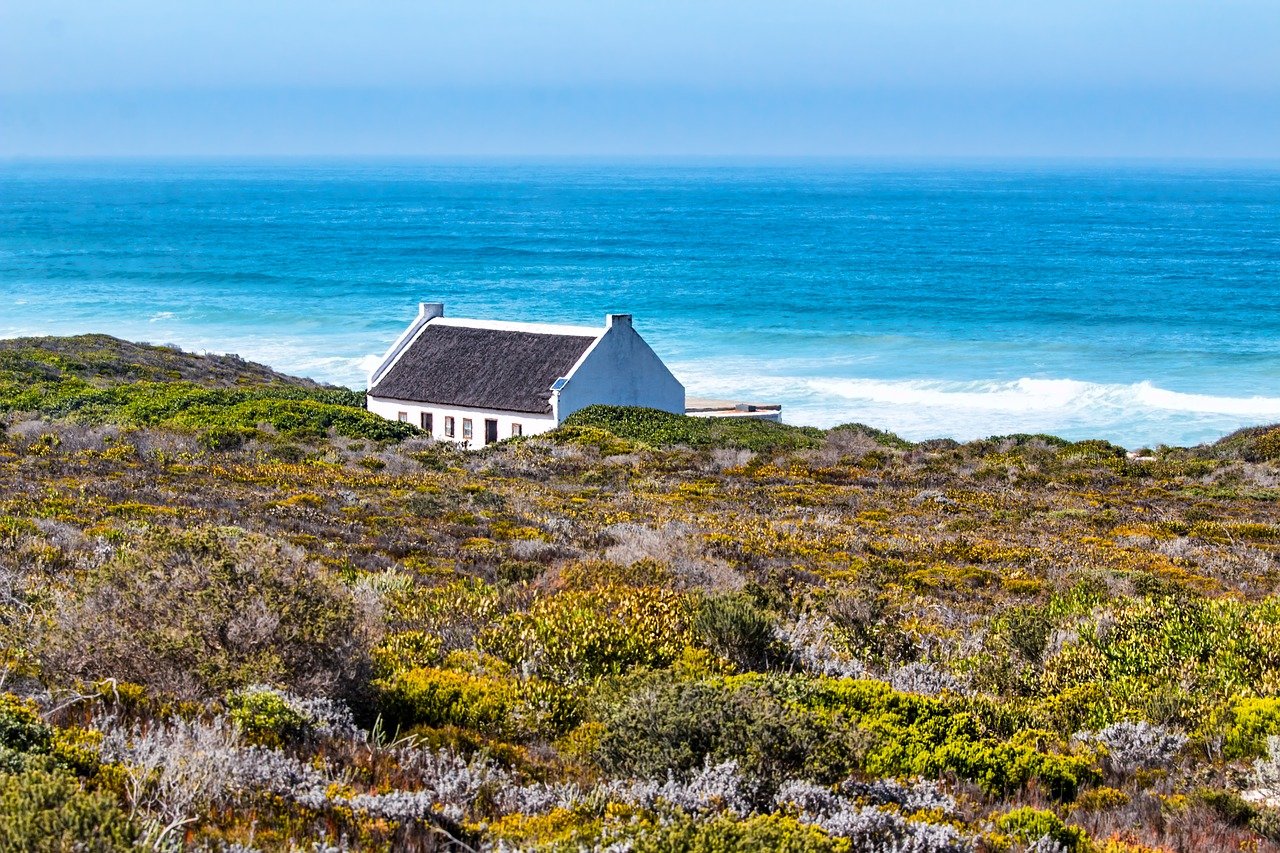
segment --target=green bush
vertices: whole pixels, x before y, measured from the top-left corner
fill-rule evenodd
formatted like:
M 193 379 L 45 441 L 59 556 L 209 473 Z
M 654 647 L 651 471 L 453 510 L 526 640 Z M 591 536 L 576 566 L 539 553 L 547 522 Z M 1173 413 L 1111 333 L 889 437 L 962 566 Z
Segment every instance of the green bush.
M 565 426 L 577 428 L 595 428 L 606 431 L 622 439 L 655 447 L 682 445 L 698 449 L 716 447 L 752 450 L 758 452 L 802 449 L 820 446 L 825 432 L 814 428 L 793 426 L 749 418 L 701 418 L 669 413 L 654 409 L 598 405 L 579 410 L 566 419 Z M 549 434 L 554 441 L 560 436 L 560 430 Z M 570 432 L 566 436 L 576 438 L 582 433 Z
M 837 720 L 784 702 L 767 682 L 734 679 L 679 683 L 664 679 L 654 679 L 632 692 L 606 715 L 597 757 L 607 770 L 631 775 L 662 776 L 669 771 L 688 773 L 710 762 L 737 760 L 745 773 L 763 782 L 767 789 L 795 776 L 807 776 L 826 783 L 838 781 L 860 766 L 864 744 L 858 730 Z
M 1055 797 L 1070 801 L 1082 783 L 1096 781 L 1099 776 L 1088 760 L 1041 749 L 1040 742 L 1049 739 L 1049 732 L 1026 731 L 1024 719 L 1012 716 L 1000 721 L 983 714 L 984 709 L 959 696 L 943 699 L 898 692 L 879 680 L 822 679 L 809 681 L 793 680 L 776 683 L 786 684 L 794 704 L 833 719 L 842 719 L 858 727 L 866 742 L 861 769 L 874 775 L 919 775 L 930 779 L 949 772 L 974 782 L 992 795 L 1008 794 L 1034 780 Z
M 779 664 L 787 654 L 775 638 L 774 621 L 757 608 L 749 596 L 736 593 L 709 597 L 699 602 L 692 620 L 693 633 L 710 652 L 729 661 L 740 670 L 762 671 Z
M 434 667 L 422 667 L 398 672 L 373 683 L 378 695 L 377 705 L 386 722 L 404 728 L 420 725 L 439 727 L 449 725 L 494 732 L 509 733 L 516 702 L 514 683 L 508 680 Z
M 97 853 L 133 850 L 137 830 L 109 793 L 86 792 L 74 777 L 65 772 L 31 762 L 21 773 L 0 773 L 0 853 L 68 853 L 74 851 Z
M 1046 695 L 1093 684 L 1104 687 L 1115 719 L 1133 717 L 1174 723 L 1191 730 L 1201 725 L 1215 707 L 1232 700 L 1243 686 L 1259 691 L 1280 681 L 1280 596 L 1256 602 L 1175 598 L 1136 599 L 1113 604 L 1100 631 L 1096 620 L 1082 626 L 1079 639 L 1046 661 L 1044 675 L 1039 685 Z
M 1210 728 L 1204 734 L 1209 737 L 1221 732 L 1223 742 L 1223 757 L 1229 760 L 1257 757 L 1267 754 L 1267 736 L 1280 734 L 1280 698 L 1274 697 L 1243 698 L 1233 706 L 1228 714 L 1229 720 L 1212 719 L 1209 724 Z
M 52 745 L 52 731 L 39 717 L 33 704 L 7 693 L 0 694 L 0 747 L 19 753 L 47 753 Z
M 1280 425 L 1270 425 L 1242 429 L 1224 437 L 1214 444 L 1212 449 L 1219 455 L 1229 458 L 1236 458 L 1251 462 L 1259 462 L 1280 460 Z
M 275 385 L 241 388 L 210 388 L 183 381 L 165 382 L 142 381 L 99 388 L 75 377 L 46 385 L 0 387 L 0 411 L 34 411 L 51 417 L 70 417 L 86 423 L 112 423 L 137 426 L 164 426 L 209 434 L 203 441 L 212 449 L 230 449 L 256 433 L 263 423 L 289 438 L 320 438 L 331 430 L 345 437 L 378 441 L 402 439 L 419 432 L 409 424 L 388 420 L 365 410 L 363 395 L 344 389 L 316 389 Z
M 627 836 L 632 853 L 748 853 L 752 851 L 777 851 L 781 853 L 852 853 L 849 840 L 832 837 L 818 827 L 800 822 L 793 817 L 767 813 L 741 820 L 725 814 L 708 820 L 682 815 Z
M 682 652 L 688 640 L 688 603 L 682 595 L 671 590 L 615 586 L 586 591 L 569 591 L 539 598 L 528 611 L 510 614 L 480 637 L 480 646 L 513 665 L 553 681 L 569 684 L 624 672 L 633 667 L 660 667 L 670 665 Z
M 538 679 L 525 680 L 431 667 L 422 667 L 398 672 L 373 682 L 377 695 L 377 708 L 389 725 L 403 729 L 419 726 L 437 727 L 452 726 L 473 730 L 487 736 L 500 736 L 520 739 L 534 736 L 555 737 L 572 727 L 579 719 L 579 700 L 569 689 Z
M 1032 843 L 1046 836 L 1069 851 L 1082 851 L 1088 848 L 1087 838 L 1082 830 L 1076 827 L 1068 826 L 1053 812 L 1029 807 L 1023 807 L 997 817 L 994 824 L 999 831 L 1025 843 Z
M 307 719 L 294 709 L 276 692 L 263 688 L 250 688 L 228 695 L 229 716 L 248 741 L 261 745 L 278 748 L 298 738 L 306 731 Z

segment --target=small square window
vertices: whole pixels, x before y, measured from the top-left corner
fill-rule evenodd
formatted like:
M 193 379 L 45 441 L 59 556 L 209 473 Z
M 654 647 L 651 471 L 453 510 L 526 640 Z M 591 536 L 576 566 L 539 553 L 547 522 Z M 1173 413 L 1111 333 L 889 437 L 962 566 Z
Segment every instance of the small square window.
M 473 436 L 473 421 L 469 418 L 464 418 L 462 428 L 463 432 L 462 436 L 464 440 L 470 440 Z
M 400 411 L 398 414 L 398 420 L 401 422 L 408 422 L 408 413 L 404 411 Z
M 451 416 L 446 416 L 444 419 L 444 433 L 446 437 L 454 437 L 455 433 L 455 418 Z
M 429 434 L 433 434 L 433 418 L 432 413 L 426 412 L 422 412 L 420 415 L 420 423 L 421 429 Z
M 511 426 L 511 436 L 515 437 L 522 435 L 522 425 L 519 423 L 513 422 Z

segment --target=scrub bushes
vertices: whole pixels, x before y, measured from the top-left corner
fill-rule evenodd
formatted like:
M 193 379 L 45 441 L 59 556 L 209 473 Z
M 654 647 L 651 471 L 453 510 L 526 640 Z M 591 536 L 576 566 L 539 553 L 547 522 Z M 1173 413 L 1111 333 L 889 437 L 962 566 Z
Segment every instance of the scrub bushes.
M 481 646 L 521 670 L 559 683 L 572 684 L 622 672 L 633 667 L 668 667 L 681 654 L 689 639 L 689 612 L 686 597 L 671 590 L 612 586 L 588 591 L 570 591 L 537 599 L 528 611 L 508 614 L 478 640 Z
M 1256 603 L 1222 600 L 1163 598 L 1131 600 L 1110 609 L 1104 630 L 1086 625 L 1077 639 L 1046 662 L 1042 689 L 1057 692 L 1091 683 L 1104 687 L 1112 719 L 1157 717 L 1192 730 L 1206 721 L 1212 710 L 1230 698 L 1236 684 L 1250 683 L 1280 688 L 1280 598 L 1271 597 Z M 1152 706 L 1157 702 L 1164 702 L 1159 710 Z
M 1046 838 L 1068 851 L 1087 850 L 1087 840 L 1082 831 L 1075 827 L 1068 827 L 1054 812 L 1028 807 L 1024 807 L 1000 816 L 995 821 L 996 828 L 1001 832 L 1025 843 L 1036 842 Z
M 874 775 L 915 775 L 931 778 L 948 773 L 972 781 L 993 795 L 1008 795 L 1034 780 L 1055 798 L 1072 799 L 1081 785 L 1099 779 L 1088 759 L 1040 749 L 1035 736 L 984 734 L 980 722 L 968 712 L 935 700 L 896 692 L 879 681 L 825 680 L 816 690 L 804 680 L 737 677 L 724 680 L 674 684 L 657 682 L 639 689 L 602 721 L 606 728 L 599 747 L 602 763 L 613 769 L 631 767 L 637 773 L 687 772 L 707 761 L 739 760 L 747 773 L 772 784 L 796 776 L 834 782 L 857 770 Z
M 653 447 L 680 445 L 701 449 L 713 447 L 740 449 L 758 452 L 792 450 L 821 447 L 824 433 L 820 430 L 746 418 L 701 418 L 669 413 L 654 409 L 596 405 L 580 410 L 565 420 L 566 427 L 599 429 L 625 440 Z M 577 440 L 581 433 L 571 431 L 564 433 L 566 440 Z M 549 435 L 555 440 L 562 434 L 557 430 Z
M 51 730 L 40 720 L 33 705 L 8 693 L 2 693 L 0 697 L 0 748 L 16 753 L 48 753 L 52 744 Z
M 378 706 L 390 726 L 406 729 L 416 726 L 438 727 L 453 726 L 514 739 L 526 739 L 540 734 L 553 736 L 568 730 L 579 718 L 579 703 L 572 692 L 552 683 L 534 679 L 517 681 L 509 677 L 479 674 L 458 670 L 424 667 L 400 672 L 374 682 L 378 695 Z
M 298 548 L 236 528 L 194 528 L 183 532 L 151 529 L 63 594 L 45 649 L 45 665 L 52 671 L 87 681 L 113 677 L 191 699 L 256 683 L 276 683 L 304 693 L 345 694 L 355 690 L 369 672 L 369 634 L 349 590 L 326 570 L 310 562 Z
M 75 777 L 64 771 L 33 763 L 18 772 L 0 772 L 0 851 L 16 853 L 61 853 L 72 850 L 87 853 L 108 853 L 135 850 L 136 827 L 110 794 L 103 792 L 87 792 Z
M 40 814 L 0 802 L 0 817 L 55 839 L 71 839 L 134 813 L 133 831 L 203 849 L 489 849 L 818 849 L 947 853 L 1084 848 L 1086 831 L 1098 850 L 1262 849 L 1280 833 L 1271 800 L 1277 759 L 1267 739 L 1280 734 L 1279 476 L 1260 431 L 1249 448 L 1161 448 L 1139 463 L 1114 445 L 1031 436 L 911 443 L 860 425 L 827 432 L 613 409 L 556 433 L 468 453 L 421 439 L 386 441 L 410 428 L 364 414 L 361 395 L 282 377 L 248 364 L 94 340 L 0 349 L 0 685 L 28 699 L 0 698 L 0 789 L 41 805 Z
M 754 604 L 750 597 L 740 594 L 730 594 L 709 597 L 699 602 L 692 619 L 693 633 L 709 651 L 733 664 L 738 669 L 748 671 L 763 671 L 786 662 L 787 651 L 777 640 L 774 622 Z
M 84 423 L 156 426 L 196 431 L 206 436 L 206 446 L 219 450 L 237 446 L 247 437 L 259 436 L 258 427 L 263 424 L 287 438 L 319 438 L 332 430 L 342 437 L 394 442 L 419 432 L 411 425 L 385 419 L 366 410 L 364 395 L 344 389 L 324 389 L 311 382 L 262 371 L 247 371 L 250 379 L 271 384 L 254 384 L 247 387 L 211 387 L 180 379 L 166 381 L 162 371 L 144 371 L 145 381 L 109 384 L 102 377 L 88 370 L 75 370 L 65 359 L 51 358 L 46 371 L 23 370 L 24 361 L 12 350 L 0 362 L 0 411 L 36 412 L 48 417 L 68 417 Z M 95 383 L 77 374 L 88 374 Z
M 672 683 L 665 679 L 655 679 L 636 690 L 603 718 L 604 730 L 597 752 L 602 764 L 608 771 L 658 777 L 669 771 L 684 775 L 707 763 L 737 760 L 744 774 L 762 782 L 767 792 L 789 778 L 802 775 L 833 783 L 858 767 L 865 745 L 858 731 L 837 721 L 787 705 L 764 684 L 754 680 Z

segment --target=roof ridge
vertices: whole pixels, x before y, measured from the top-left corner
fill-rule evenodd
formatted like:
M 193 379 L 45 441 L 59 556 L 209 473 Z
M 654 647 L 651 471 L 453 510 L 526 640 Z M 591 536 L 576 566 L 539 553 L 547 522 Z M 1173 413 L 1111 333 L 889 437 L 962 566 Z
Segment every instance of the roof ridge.
M 606 332 L 608 327 L 565 324 L 450 317 L 436 317 L 427 322 L 432 325 L 519 332 L 538 334 L 598 338 Z

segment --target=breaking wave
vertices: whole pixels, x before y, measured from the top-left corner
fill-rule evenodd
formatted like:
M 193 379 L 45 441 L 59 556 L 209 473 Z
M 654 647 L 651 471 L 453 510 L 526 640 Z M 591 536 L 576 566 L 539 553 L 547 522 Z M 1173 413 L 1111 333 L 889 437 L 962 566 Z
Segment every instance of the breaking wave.
M 1126 410 L 1134 407 L 1197 414 L 1230 415 L 1253 418 L 1280 418 L 1280 397 L 1251 396 L 1242 397 L 1184 393 L 1161 388 L 1148 381 L 1131 384 L 1101 384 L 1069 379 L 1021 379 L 1005 382 L 959 382 L 900 380 L 894 381 L 855 379 L 811 379 L 806 383 L 814 390 L 849 400 L 863 400 L 880 404 L 942 407 L 947 409 L 1005 413 L 1096 411 L 1099 407 Z

